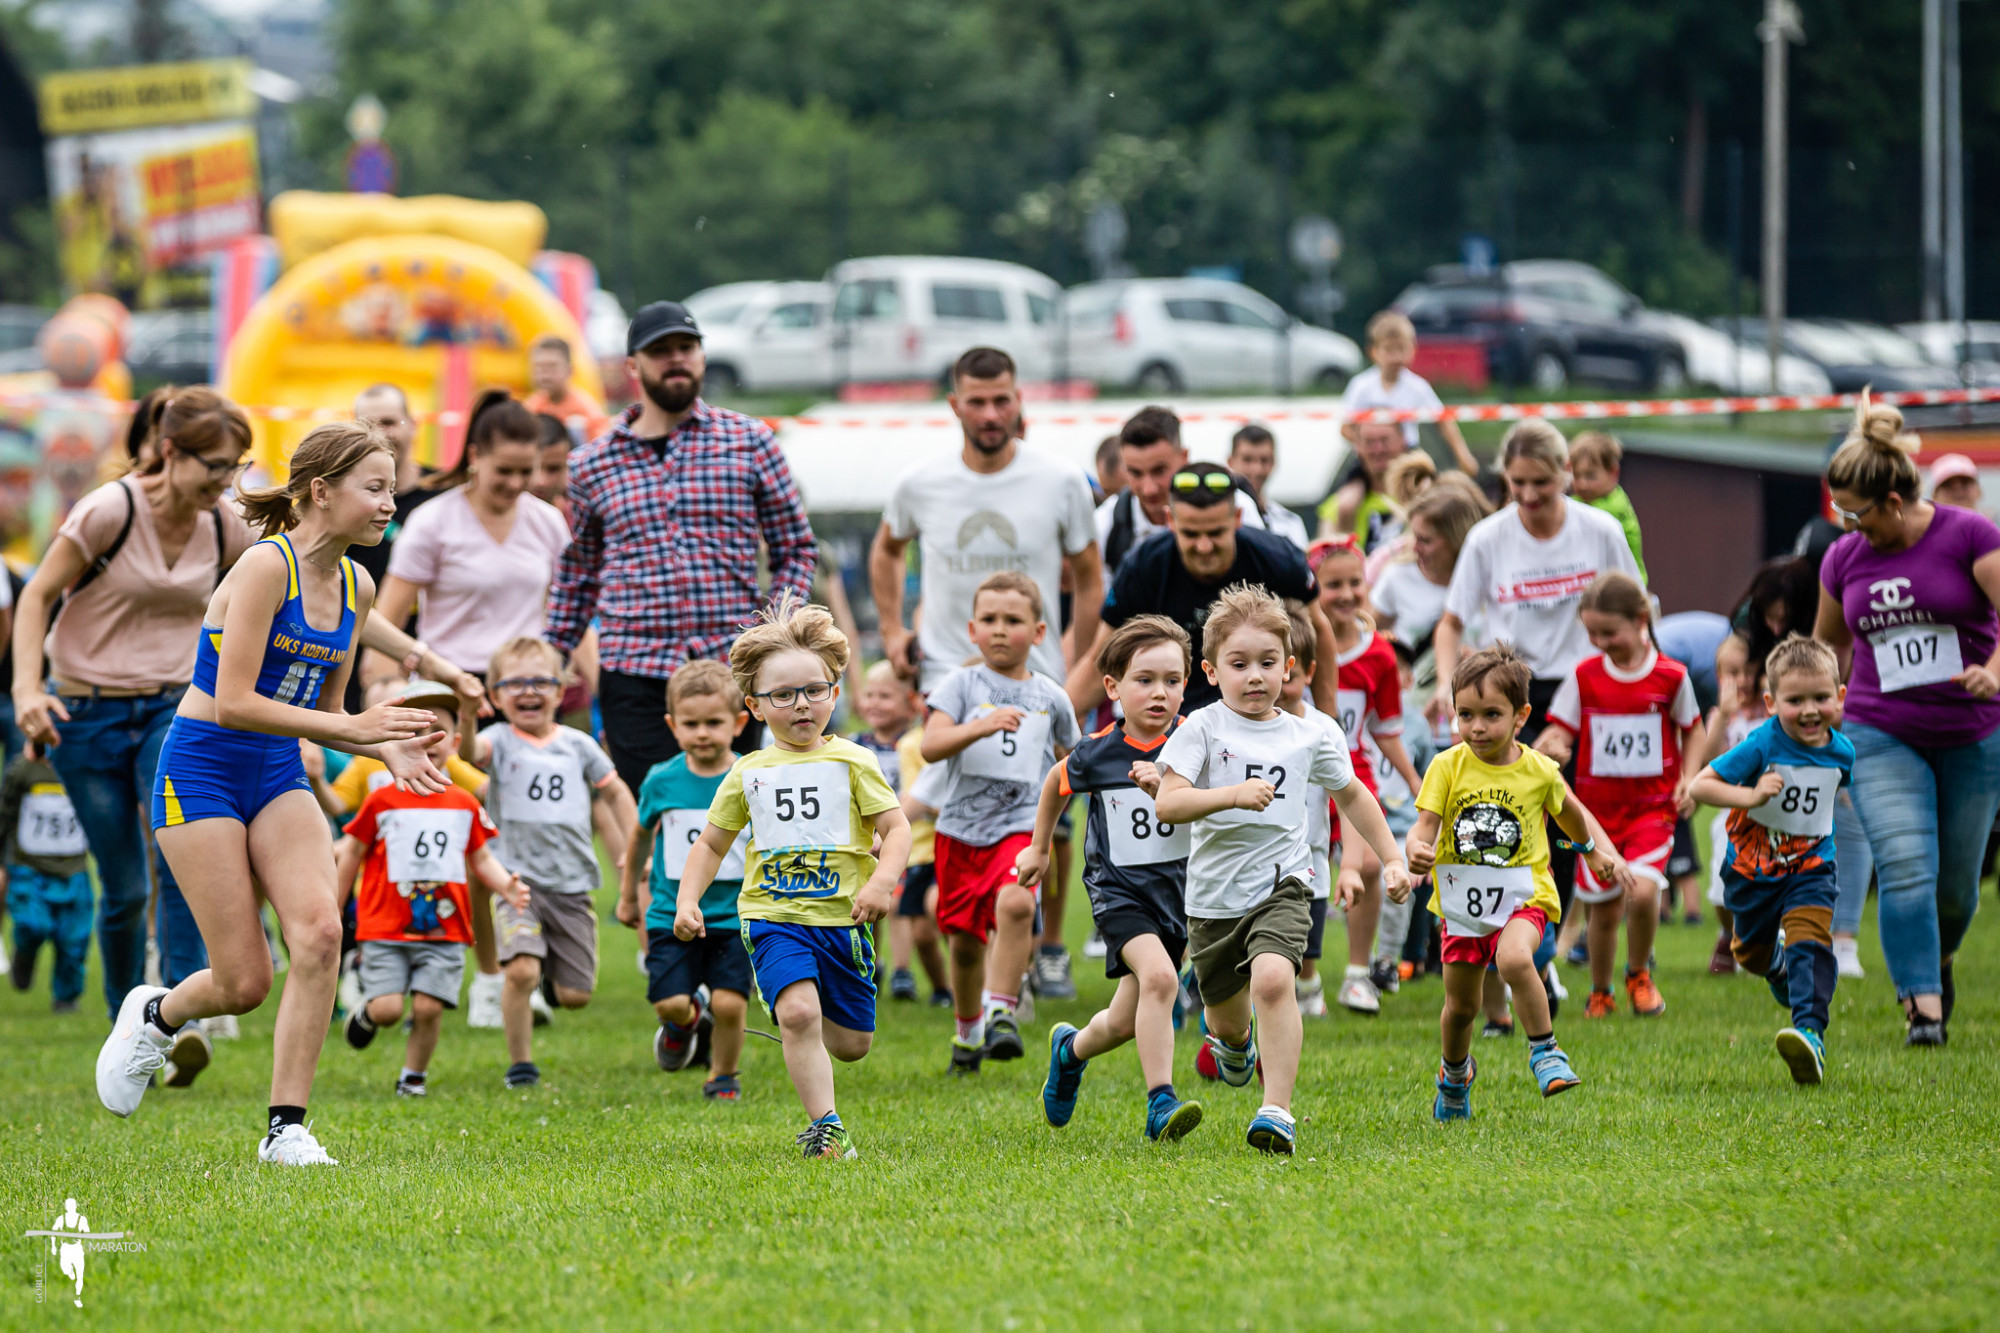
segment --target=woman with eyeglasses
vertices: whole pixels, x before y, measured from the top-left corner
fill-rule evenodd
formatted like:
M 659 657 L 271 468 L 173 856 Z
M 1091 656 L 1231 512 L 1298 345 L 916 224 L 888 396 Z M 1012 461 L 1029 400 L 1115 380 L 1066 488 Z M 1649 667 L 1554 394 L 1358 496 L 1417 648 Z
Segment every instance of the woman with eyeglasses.
M 1982 855 L 2000 803 L 2000 562 L 2000 528 L 1981 514 L 1925 502 L 1913 456 L 1920 444 L 1893 406 L 1869 404 L 1864 394 L 1854 425 L 1826 471 L 1831 504 L 1847 534 L 1834 543 L 1822 563 L 1815 635 L 1835 648 L 1849 666 L 1843 730 L 1855 747 L 1853 798 L 1876 862 L 1881 943 L 1906 1019 L 1906 1045 L 1943 1046 L 1955 996 L 1951 962 L 1977 907 Z M 1825 923 L 1801 923 L 1800 929 L 1825 929 Z
M 464 452 L 455 466 L 423 483 L 443 494 L 408 515 L 393 550 L 377 610 L 393 624 L 403 624 L 416 607 L 418 640 L 461 669 L 482 678 L 495 651 L 517 637 L 540 637 L 545 627 L 546 600 L 562 555 L 572 540 L 568 523 L 554 506 L 530 493 L 539 462 L 541 433 L 537 418 L 503 389 L 482 394 L 471 415 Z

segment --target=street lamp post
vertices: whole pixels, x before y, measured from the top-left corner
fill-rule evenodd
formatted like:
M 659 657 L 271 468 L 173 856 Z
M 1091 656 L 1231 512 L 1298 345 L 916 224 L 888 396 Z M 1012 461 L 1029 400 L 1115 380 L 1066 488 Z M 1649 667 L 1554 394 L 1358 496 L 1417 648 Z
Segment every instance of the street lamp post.
M 1766 0 L 1764 18 L 1756 30 L 1764 49 L 1764 182 L 1762 283 L 1771 394 L 1778 391 L 1785 311 L 1786 215 L 1786 91 L 1788 44 L 1804 42 L 1802 22 L 1795 0 Z

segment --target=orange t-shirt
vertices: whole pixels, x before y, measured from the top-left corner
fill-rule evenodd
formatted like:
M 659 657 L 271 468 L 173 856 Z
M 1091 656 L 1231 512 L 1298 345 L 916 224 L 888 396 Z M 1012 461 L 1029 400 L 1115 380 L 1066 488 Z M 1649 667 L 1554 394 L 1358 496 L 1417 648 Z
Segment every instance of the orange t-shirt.
M 587 392 L 572 384 L 568 387 L 561 404 L 553 404 L 545 392 L 537 391 L 522 400 L 522 404 L 530 413 L 554 415 L 568 426 L 580 429 L 585 443 L 594 440 L 608 429 L 611 419 L 602 406 Z
M 456 786 L 437 796 L 404 792 L 387 785 L 370 793 L 344 831 L 366 847 L 357 896 L 357 940 L 472 943 L 467 859 L 498 832 L 478 800 Z

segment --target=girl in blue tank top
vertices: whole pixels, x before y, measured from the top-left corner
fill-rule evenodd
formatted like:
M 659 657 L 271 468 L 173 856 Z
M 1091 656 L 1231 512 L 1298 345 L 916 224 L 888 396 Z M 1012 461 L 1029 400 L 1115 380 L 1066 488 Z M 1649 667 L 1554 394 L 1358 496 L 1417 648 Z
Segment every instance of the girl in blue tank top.
M 292 952 L 286 992 L 294 997 L 277 1017 L 270 1125 L 258 1151 L 262 1161 L 291 1165 L 333 1163 L 304 1125 L 304 1110 L 334 1001 L 341 930 L 330 834 L 303 772 L 299 739 L 379 759 L 404 789 L 435 793 L 449 785 L 426 751 L 439 729 L 433 712 L 386 703 L 354 717 L 341 710 L 352 657 L 375 594 L 371 579 L 345 556 L 349 545 L 375 545 L 394 516 L 395 457 L 390 443 L 371 427 L 343 422 L 313 429 L 294 453 L 285 487 L 239 495 L 244 518 L 264 532 L 216 589 L 201 631 L 194 676 L 161 749 L 151 809 L 159 847 L 178 879 L 208 948 L 211 965 L 171 989 L 141 986 L 129 993 L 97 1063 L 99 1098 L 117 1115 L 134 1110 L 181 1025 L 192 1019 L 254 1010 L 271 988 L 272 966 L 259 915 L 259 888 L 278 914 Z

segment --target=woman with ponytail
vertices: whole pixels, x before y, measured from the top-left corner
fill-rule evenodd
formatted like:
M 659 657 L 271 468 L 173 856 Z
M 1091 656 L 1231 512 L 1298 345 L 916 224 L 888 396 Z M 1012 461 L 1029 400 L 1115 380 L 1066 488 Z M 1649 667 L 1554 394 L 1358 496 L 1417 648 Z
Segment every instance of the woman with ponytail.
M 1881 939 L 1886 960 L 1906 1015 L 1908 1046 L 1943 1046 L 1954 999 L 1952 960 L 1977 907 L 1982 855 L 2000 803 L 2000 566 L 2000 528 L 1978 513 L 1923 501 L 1914 455 L 1920 444 L 1893 406 L 1871 405 L 1864 393 L 1852 428 L 1825 473 L 1833 511 L 1848 533 L 1833 544 L 1822 563 L 1815 635 L 1839 652 L 1848 671 L 1844 732 L 1854 745 L 1853 799 L 1876 862 Z M 1828 931 L 1828 923 L 1787 921 L 1787 930 Z
M 151 818 L 161 852 L 177 877 L 210 952 L 210 966 L 168 988 L 139 985 L 127 995 L 97 1060 L 96 1087 L 107 1110 L 129 1117 L 187 1022 L 253 1011 L 269 993 L 274 968 L 261 923 L 260 901 L 272 904 L 286 937 L 291 964 L 275 1022 L 270 1118 L 258 1159 L 284 1165 L 334 1164 L 304 1124 L 305 1108 L 334 1003 L 342 930 L 330 833 L 304 773 L 299 738 L 380 760 L 405 790 L 436 793 L 449 785 L 426 752 L 440 737 L 434 712 L 388 700 L 356 717 L 340 707 L 347 678 L 374 595 L 373 581 L 346 556 L 350 545 L 377 543 L 394 515 L 395 455 L 388 441 L 371 427 L 344 422 L 313 429 L 293 453 L 285 486 L 238 496 L 242 515 L 262 534 L 209 598 L 198 635 L 193 669 L 159 753 Z
M 395 544 L 381 596 L 380 612 L 394 624 L 403 624 L 415 606 L 419 639 L 443 658 L 475 676 L 485 670 L 495 650 L 519 636 L 540 637 L 545 625 L 545 604 L 560 558 L 571 540 L 568 524 L 556 507 L 528 492 L 539 461 L 541 430 L 537 418 L 503 389 L 482 394 L 469 421 L 465 448 L 456 466 L 424 483 L 444 494 L 409 515 Z

